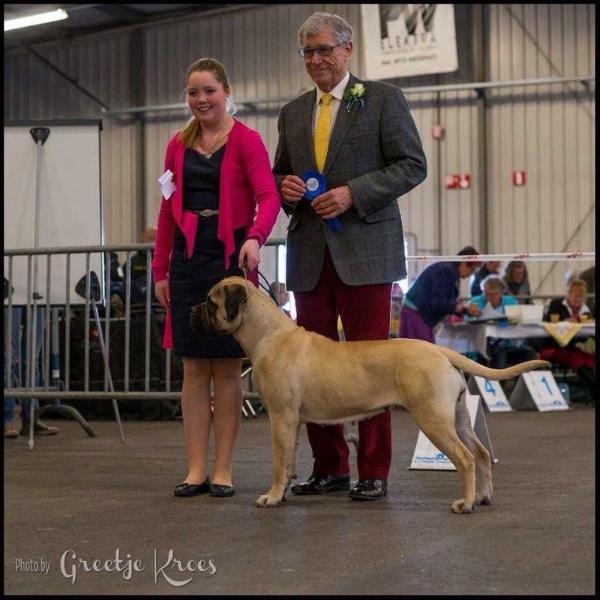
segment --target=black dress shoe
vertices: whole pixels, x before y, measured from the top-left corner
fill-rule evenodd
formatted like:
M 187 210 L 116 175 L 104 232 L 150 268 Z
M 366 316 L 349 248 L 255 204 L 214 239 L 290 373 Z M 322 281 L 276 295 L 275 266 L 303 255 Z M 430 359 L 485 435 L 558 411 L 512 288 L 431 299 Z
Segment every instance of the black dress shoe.
M 378 479 L 365 479 L 359 481 L 352 489 L 349 493 L 349 497 L 355 500 L 375 500 L 383 498 L 387 495 L 387 481 Z
M 217 484 L 210 484 L 210 495 L 214 497 L 229 497 L 235 495 L 235 489 L 233 486 Z
M 209 492 L 210 490 L 210 482 L 208 476 L 203 483 L 199 484 L 182 483 L 175 486 L 174 494 L 175 496 L 184 497 L 193 496 Z
M 298 484 L 291 486 L 291 493 L 295 495 L 312 495 L 338 491 L 346 491 L 350 489 L 350 479 L 349 475 L 337 476 L 327 476 L 311 475 L 308 481 L 303 483 Z

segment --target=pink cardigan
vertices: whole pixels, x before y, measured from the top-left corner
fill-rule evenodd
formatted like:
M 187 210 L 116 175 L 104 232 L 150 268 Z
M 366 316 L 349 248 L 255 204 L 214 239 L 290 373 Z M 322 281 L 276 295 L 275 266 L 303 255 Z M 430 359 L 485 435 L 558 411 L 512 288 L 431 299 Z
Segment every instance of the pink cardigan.
M 234 119 L 235 123 L 229 135 L 221 165 L 219 199 L 219 211 L 217 236 L 225 245 L 224 267 L 228 269 L 235 250 L 234 230 L 243 227 L 247 228 L 246 238 L 256 238 L 261 247 L 265 243 L 276 221 L 281 205 L 281 200 L 271 170 L 268 154 L 259 133 Z M 197 215 L 183 209 L 183 167 L 185 148 L 177 133 L 168 143 L 164 163 L 165 170 L 170 169 L 174 174 L 175 190 L 168 200 L 162 197 L 158 218 L 155 248 L 152 266 L 155 283 L 167 279 L 176 225 L 181 229 L 186 241 L 186 254 L 189 259 L 192 255 L 199 222 Z M 163 343 L 164 348 L 172 348 L 171 313 L 167 310 Z M 254 272 L 247 276 L 256 285 L 258 281 L 258 274 Z

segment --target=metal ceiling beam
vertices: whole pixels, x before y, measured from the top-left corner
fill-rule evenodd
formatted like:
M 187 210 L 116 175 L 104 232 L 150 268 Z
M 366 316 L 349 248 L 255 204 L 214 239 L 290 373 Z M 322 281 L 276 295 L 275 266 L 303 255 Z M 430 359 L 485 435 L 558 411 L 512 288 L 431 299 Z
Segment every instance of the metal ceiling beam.
M 266 4 L 251 3 L 247 4 L 206 5 L 198 4 L 191 4 L 189 9 L 178 9 L 160 14 L 154 14 L 139 23 L 125 25 L 101 27 L 97 30 L 74 34 L 70 38 L 80 40 L 95 36 L 99 34 L 108 32 L 117 33 L 130 31 L 136 28 L 143 28 L 175 22 L 180 22 L 185 19 L 196 18 L 205 18 L 219 15 L 223 15 L 246 11 L 267 6 Z M 46 38 L 29 42 L 34 44 L 54 42 L 65 37 L 63 35 L 58 38 L 53 36 L 53 38 Z M 11 41 L 11 36 L 4 34 L 5 50 L 16 50 Z M 97 4 L 81 5 L 86 8 L 98 8 Z M 67 12 L 75 9 L 80 10 L 79 6 L 73 5 L 74 9 L 67 7 Z M 217 7 L 208 9 L 203 8 L 204 6 Z
M 108 16 L 123 22 L 116 24 L 118 26 L 123 24 L 133 25 L 145 22 L 147 19 L 147 15 L 137 10 L 121 4 L 99 4 L 94 6 L 94 9 L 99 11 Z
M 591 82 L 595 82 L 595 77 L 563 77 L 561 78 L 549 78 L 503 81 L 481 82 L 433 86 L 401 88 L 405 95 L 420 93 L 440 93 L 452 91 L 466 91 L 471 90 L 476 91 L 495 88 L 516 87 L 532 85 L 540 85 L 576 83 L 580 83 L 586 86 Z M 178 103 L 174 104 L 167 104 L 135 107 L 115 110 L 102 110 L 103 114 L 107 116 L 130 113 L 161 112 L 178 110 L 186 108 L 186 103 Z M 245 100 L 236 100 L 236 104 L 241 107 L 249 107 L 257 105 L 283 104 L 292 100 L 297 96 L 279 98 L 256 98 Z M 307 90 L 298 92 L 299 95 Z
M 104 103 L 90 92 L 80 85 L 78 84 L 76 80 L 65 73 L 31 47 L 22 42 L 18 45 L 38 59 L 54 72 L 67 81 L 95 103 L 100 105 L 102 111 L 110 111 L 110 107 Z

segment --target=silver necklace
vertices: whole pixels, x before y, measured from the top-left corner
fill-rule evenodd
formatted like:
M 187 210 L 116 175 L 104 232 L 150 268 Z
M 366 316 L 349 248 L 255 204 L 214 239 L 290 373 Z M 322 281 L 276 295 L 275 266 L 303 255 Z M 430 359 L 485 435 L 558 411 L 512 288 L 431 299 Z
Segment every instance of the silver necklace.
M 206 159 L 210 159 L 213 155 L 216 148 L 222 140 L 226 138 L 229 132 L 227 132 L 221 137 L 209 148 L 207 153 L 202 152 L 202 154 Z M 200 148 L 204 150 L 204 147 L 200 141 Z M 226 128 L 229 127 L 229 123 L 228 123 Z M 202 137 L 200 133 L 200 138 Z

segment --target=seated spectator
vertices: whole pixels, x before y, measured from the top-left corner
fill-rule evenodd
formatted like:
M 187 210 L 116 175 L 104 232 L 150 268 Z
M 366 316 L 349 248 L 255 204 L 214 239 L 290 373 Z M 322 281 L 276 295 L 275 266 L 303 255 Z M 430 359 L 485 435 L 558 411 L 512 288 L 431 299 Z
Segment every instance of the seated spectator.
M 146 250 L 139 250 L 132 254 L 130 261 L 131 269 L 131 278 L 130 283 L 131 287 L 130 298 L 131 304 L 145 304 L 146 300 L 148 259 Z M 123 264 L 122 269 L 124 274 L 122 282 L 119 282 L 118 287 L 111 284 L 111 305 L 115 311 L 117 316 L 123 317 L 125 313 L 127 270 L 128 266 L 127 261 Z M 156 228 L 150 227 L 144 230 L 142 237 L 142 243 L 154 243 L 156 238 Z M 157 300 L 154 294 L 154 285 L 152 281 L 151 302 L 156 304 Z M 151 263 L 153 253 L 152 249 L 150 260 Z
M 577 348 L 583 340 L 579 338 L 561 348 L 555 340 L 548 341 L 539 352 L 541 358 L 554 364 L 570 368 L 577 373 L 582 380 L 595 389 L 596 384 L 595 371 L 595 355 Z M 559 321 L 580 322 L 590 317 L 591 313 L 586 303 L 587 286 L 583 280 L 574 278 L 569 285 L 566 297 L 553 299 L 544 313 L 544 321 Z
M 119 264 L 118 252 L 110 251 L 110 276 L 111 284 L 121 282 L 123 281 L 122 270 Z
M 484 293 L 471 299 L 467 308 L 468 314 L 473 317 L 489 317 L 505 314 L 505 306 L 519 304 L 513 296 L 505 294 L 506 289 L 504 280 L 498 275 L 489 275 L 481 282 Z M 504 368 L 509 364 L 513 364 L 537 358 L 537 354 L 534 349 L 526 345 L 523 339 L 502 339 L 488 338 L 487 352 L 490 359 L 490 367 L 495 368 Z
M 494 274 L 498 274 L 501 265 L 501 261 L 486 261 L 474 275 L 470 287 L 470 295 L 472 297 L 481 295 L 483 291 L 481 287 L 481 282 L 490 275 Z
M 471 317 L 481 317 L 486 315 L 493 316 L 505 314 L 504 307 L 508 305 L 518 305 L 517 301 L 512 295 L 506 294 L 506 285 L 502 277 L 498 275 L 490 274 L 480 283 L 484 292 L 470 299 L 468 306 L 474 306 L 473 310 L 468 312 Z
M 516 297 L 519 304 L 533 304 L 531 297 L 530 285 L 526 266 L 523 261 L 510 261 L 505 270 L 504 280 L 507 286 L 508 293 Z M 529 296 L 526 298 L 521 298 L 521 296 Z
M 586 302 L 589 308 L 590 312 L 593 318 L 595 315 L 595 265 L 579 273 L 579 278 L 586 283 L 588 296 Z M 589 297 L 591 293 L 592 297 Z
M 147 250 L 137 250 L 131 257 L 130 263 L 131 265 L 131 277 L 132 281 L 135 279 L 146 276 L 147 266 Z M 142 234 L 142 243 L 155 243 L 156 235 L 156 229 L 152 227 L 147 227 Z M 127 268 L 127 262 L 125 262 L 123 266 L 123 270 L 126 278 Z M 151 260 L 153 255 L 153 250 L 151 253 Z
M 580 279 L 574 279 L 569 283 L 567 296 L 563 298 L 556 298 L 551 301 L 545 312 L 544 321 L 551 321 L 556 320 L 560 321 L 581 322 L 583 316 L 585 321 L 591 317 L 591 312 L 586 303 L 587 287 L 586 283 Z M 558 319 L 552 318 L 552 315 L 558 315 Z
M 110 294 L 111 306 L 114 310 L 117 316 L 121 317 L 125 314 L 123 297 L 124 299 L 124 285 L 121 266 L 120 268 L 119 262 L 118 253 L 113 251 L 114 252 L 110 252 Z
M 419 339 L 435 343 L 433 328 L 448 315 L 455 314 L 463 315 L 466 311 L 463 301 L 459 299 L 459 285 L 460 279 L 468 278 L 481 263 L 477 262 L 459 261 L 461 262 L 442 262 L 431 264 L 421 273 L 408 291 L 404 298 L 400 314 L 400 338 L 406 338 Z M 479 253 L 471 246 L 462 249 L 458 254 L 462 256 L 473 256 Z

